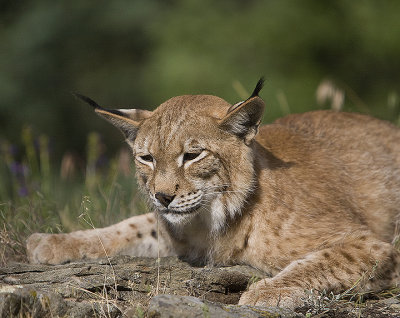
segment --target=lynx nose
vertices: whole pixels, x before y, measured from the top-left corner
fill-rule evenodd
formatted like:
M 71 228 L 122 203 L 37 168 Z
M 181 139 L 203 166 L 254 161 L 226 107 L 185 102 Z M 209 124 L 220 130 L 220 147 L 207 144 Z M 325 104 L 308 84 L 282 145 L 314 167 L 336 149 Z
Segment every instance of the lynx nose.
M 175 197 L 175 195 L 168 195 L 164 193 L 160 192 L 157 192 L 155 195 L 156 199 L 164 206 L 167 208 L 171 202 L 172 202 Z

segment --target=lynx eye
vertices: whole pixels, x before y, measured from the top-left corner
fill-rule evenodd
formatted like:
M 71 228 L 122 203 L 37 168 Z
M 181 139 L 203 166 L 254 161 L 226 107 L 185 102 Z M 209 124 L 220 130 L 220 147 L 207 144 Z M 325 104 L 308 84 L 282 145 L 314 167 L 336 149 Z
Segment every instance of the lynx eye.
M 184 166 L 186 168 L 190 166 L 191 164 L 199 161 L 208 155 L 208 151 L 206 149 L 196 148 L 183 153 L 177 158 L 177 161 L 178 167 Z
M 188 153 L 184 153 L 183 160 L 183 162 L 185 162 L 193 160 L 197 158 L 201 153 L 202 152 L 190 152 Z
M 144 156 L 139 156 L 139 158 L 146 162 L 153 162 L 153 157 L 150 155 L 142 155 Z

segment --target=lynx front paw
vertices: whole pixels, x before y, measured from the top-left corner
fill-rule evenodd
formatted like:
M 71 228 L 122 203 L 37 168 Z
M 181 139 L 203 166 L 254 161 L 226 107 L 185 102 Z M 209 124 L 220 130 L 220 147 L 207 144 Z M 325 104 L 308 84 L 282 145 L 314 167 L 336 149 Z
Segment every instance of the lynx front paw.
M 68 238 L 66 234 L 48 234 L 36 233 L 27 238 L 27 251 L 29 262 L 32 263 L 58 264 L 67 262 L 74 259 L 78 259 L 77 250 L 74 251 L 74 244 Z
M 264 281 L 260 282 L 252 285 L 248 291 L 242 294 L 241 299 L 240 297 L 239 305 L 252 305 L 256 306 L 277 307 L 282 307 L 291 309 L 295 309 L 303 304 L 304 290 L 298 287 L 277 287 Z

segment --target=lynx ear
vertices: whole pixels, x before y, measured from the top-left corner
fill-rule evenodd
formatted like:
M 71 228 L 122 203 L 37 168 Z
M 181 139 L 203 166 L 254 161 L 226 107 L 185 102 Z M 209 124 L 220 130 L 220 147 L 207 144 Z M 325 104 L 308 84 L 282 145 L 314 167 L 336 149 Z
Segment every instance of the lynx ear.
M 141 123 L 144 119 L 148 118 L 152 115 L 151 111 L 136 109 L 106 109 L 100 106 L 94 101 L 88 97 L 80 94 L 74 93 L 73 95 L 92 106 L 97 114 L 111 122 L 115 126 L 121 130 L 127 140 L 135 140 L 137 131 Z
M 258 127 L 261 121 L 265 105 L 263 100 L 258 95 L 263 85 L 264 80 L 260 78 L 251 96 L 245 101 L 236 104 L 230 107 L 226 115 L 219 123 L 220 128 L 243 139 L 246 144 L 248 145 L 258 132 Z

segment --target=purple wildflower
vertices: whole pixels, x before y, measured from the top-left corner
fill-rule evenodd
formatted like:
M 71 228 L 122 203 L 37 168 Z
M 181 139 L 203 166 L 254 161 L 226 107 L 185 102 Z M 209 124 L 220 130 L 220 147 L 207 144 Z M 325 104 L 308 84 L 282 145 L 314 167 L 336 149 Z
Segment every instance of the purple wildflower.
M 29 192 L 27 188 L 28 187 L 23 186 L 21 187 L 20 187 L 18 191 L 18 195 L 21 197 L 25 197 L 28 196 Z

